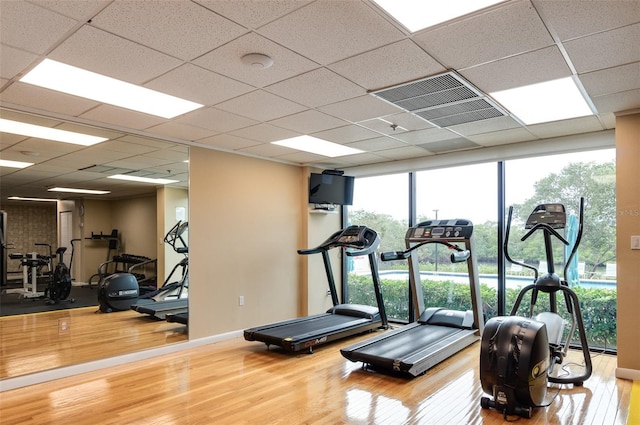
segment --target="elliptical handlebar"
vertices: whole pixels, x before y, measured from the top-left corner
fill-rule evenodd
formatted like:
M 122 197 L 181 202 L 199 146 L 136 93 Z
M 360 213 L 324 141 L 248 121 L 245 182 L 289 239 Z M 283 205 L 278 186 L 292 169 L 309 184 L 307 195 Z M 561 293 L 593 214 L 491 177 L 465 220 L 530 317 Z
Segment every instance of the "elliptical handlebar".
M 184 232 L 188 230 L 188 222 L 179 220 L 167 233 L 164 238 L 164 242 L 168 244 L 173 248 L 175 252 L 186 255 L 188 254 L 188 244 L 182 236 Z M 178 242 L 179 242 L 181 246 L 178 246 Z

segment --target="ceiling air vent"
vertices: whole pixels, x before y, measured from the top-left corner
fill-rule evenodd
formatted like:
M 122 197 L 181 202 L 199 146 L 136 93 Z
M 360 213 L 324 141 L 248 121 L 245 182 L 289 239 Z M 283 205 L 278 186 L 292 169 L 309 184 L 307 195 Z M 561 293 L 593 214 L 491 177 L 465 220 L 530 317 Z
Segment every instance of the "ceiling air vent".
M 372 94 L 407 111 L 427 121 L 434 126 L 443 128 L 466 123 L 508 115 L 485 95 L 460 76 L 453 72 L 446 73 L 372 92 Z

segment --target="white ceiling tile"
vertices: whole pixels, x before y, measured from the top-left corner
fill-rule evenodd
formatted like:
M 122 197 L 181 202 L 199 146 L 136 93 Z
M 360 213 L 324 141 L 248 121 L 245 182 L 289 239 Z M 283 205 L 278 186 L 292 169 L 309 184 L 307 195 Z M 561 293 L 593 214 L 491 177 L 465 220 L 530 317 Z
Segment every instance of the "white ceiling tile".
M 30 0 L 30 2 L 47 9 L 55 12 L 83 22 L 91 18 L 104 6 L 104 2 L 99 0 L 75 0 L 71 1 L 65 0 Z
M 216 107 L 223 110 L 257 120 L 262 121 L 268 121 L 288 115 L 300 112 L 307 109 L 301 105 L 295 103 L 288 100 L 261 90 L 257 90 L 249 93 L 219 104 Z
M 552 46 L 546 48 L 514 56 L 466 69 L 460 70 L 460 74 L 485 93 L 489 93 L 556 79 L 571 76 L 571 71 L 557 46 Z
M 442 26 L 438 26 L 433 29 L 418 33 L 413 37 L 416 42 L 446 67 L 460 69 L 483 63 L 500 59 L 513 55 L 550 46 L 554 42 L 537 13 L 529 1 L 507 2 L 503 7 L 490 9 L 486 12 Z
M 195 3 L 180 1 L 148 1 L 143 2 L 137 1 L 125 1 L 113 2 L 99 14 L 93 18 L 92 24 L 103 29 L 170 55 L 186 60 L 191 60 L 237 37 L 246 32 L 245 28 Z
M 440 141 L 425 143 L 418 145 L 420 147 L 434 153 L 443 153 L 463 150 L 467 150 L 477 148 L 481 146 L 467 139 L 462 137 Z
M 367 120 L 358 122 L 358 125 L 362 126 L 378 133 L 390 135 L 399 134 L 409 130 L 393 122 L 390 122 L 385 119 L 381 118 L 374 118 L 376 119 Z
M 573 134 L 587 133 L 604 130 L 601 124 L 595 116 L 587 116 L 589 117 L 584 117 L 558 121 L 547 123 L 527 126 L 528 131 L 541 138 L 545 138 L 558 137 Z
M 320 131 L 343 126 L 349 123 L 334 117 L 315 110 L 307 110 L 302 112 L 291 115 L 271 121 L 270 122 L 271 124 L 304 134 L 309 134 Z
M 251 28 L 257 28 L 311 2 L 313 0 L 262 0 L 258 1 L 254 0 L 195 0 L 195 1 L 241 25 Z
M 565 41 L 564 45 L 575 67 L 579 74 L 640 61 L 640 23 L 625 27 L 566 42 Z M 615 45 L 615 49 L 610 47 Z
M 148 128 L 167 121 L 159 117 L 118 107 L 109 105 L 102 105 L 88 111 L 80 115 L 80 117 L 100 123 L 105 123 L 120 126 L 124 128 L 130 128 L 140 130 Z
M 448 127 L 448 129 L 464 136 L 468 136 L 472 135 L 499 131 L 507 129 L 520 127 L 520 124 L 512 118 L 508 116 L 487 119 Z
M 514 143 L 535 140 L 539 138 L 535 136 L 522 127 L 521 128 L 517 128 L 499 131 L 468 136 L 468 139 L 482 146 L 493 146 Z
M 406 129 L 410 131 L 420 130 L 435 127 L 423 119 L 412 114 L 405 112 L 401 112 L 395 114 L 379 117 L 382 119 L 389 122 L 397 125 Z
M 54 49 L 48 57 L 60 62 L 111 77 L 135 84 L 141 84 L 178 66 L 183 63 L 177 59 L 88 25 L 85 25 Z
M 129 143 L 123 140 L 107 140 L 109 141 L 102 142 L 100 147 L 104 149 L 124 153 L 129 153 L 131 156 L 136 155 L 140 155 L 152 152 L 156 150 L 155 148 L 137 144 Z
M 342 166 L 365 164 L 370 164 L 383 162 L 386 160 L 377 153 L 370 153 L 366 152 L 368 153 L 363 153 L 345 156 L 337 158 L 345 164 Z
M 366 95 L 318 108 L 320 110 L 328 114 L 345 119 L 352 122 L 357 122 L 397 113 L 401 110 L 397 107 L 370 95 Z
M 630 64 L 579 75 L 579 78 L 590 97 L 606 95 L 640 88 L 640 61 Z
M 408 146 L 407 143 L 402 142 L 398 140 L 388 137 L 378 137 L 370 139 L 363 140 L 351 143 L 347 143 L 346 146 L 370 152 L 385 150 Z
M 207 105 L 212 105 L 249 92 L 254 89 L 253 87 L 243 83 L 190 64 L 184 64 L 145 84 L 145 87 L 169 94 L 188 100 Z
M 376 152 L 376 154 L 384 158 L 395 160 L 398 160 L 414 158 L 425 157 L 434 155 L 434 154 L 416 146 L 405 146 Z
M 248 147 L 256 145 L 260 143 L 253 140 L 246 139 L 228 134 L 222 134 L 204 138 L 197 141 L 198 143 L 217 148 L 228 150 L 237 150 Z
M 266 87 L 265 90 L 303 105 L 311 107 L 317 107 L 366 94 L 366 91 L 361 87 L 325 68 L 320 68 Z
M 324 156 L 306 152 L 296 151 L 290 149 L 287 151 L 291 152 L 283 155 L 280 155 L 276 158 L 280 160 L 296 163 L 303 164 L 311 163 L 317 161 L 331 161 L 333 158 L 328 158 Z M 333 168 L 333 165 L 328 167 L 321 167 L 324 168 Z
M 330 141 L 341 144 L 355 142 L 361 140 L 369 139 L 379 137 L 381 134 L 357 125 L 349 125 L 346 126 L 320 132 L 313 133 L 313 136 L 321 139 Z
M 246 148 L 240 149 L 241 152 L 267 157 L 275 157 L 287 154 L 291 151 L 291 149 L 281 146 L 269 143 L 261 143 L 261 144 Z
M 181 124 L 177 122 L 166 122 L 147 129 L 150 132 L 176 138 L 183 140 L 196 140 L 211 136 L 215 133 L 211 130 L 200 128 L 198 127 Z
M 43 54 L 79 22 L 24 1 L 1 1 L 2 24 L 0 28 L 0 39 L 4 44 L 38 54 Z
M 31 64 L 35 62 L 38 57 L 37 55 L 2 44 L 0 47 L 0 76 L 8 80 L 16 76 Z
M 248 126 L 253 126 L 260 122 L 239 115 L 213 108 L 201 108 L 178 117 L 175 121 L 186 125 L 192 125 L 220 132 L 227 132 L 239 129 Z
M 369 90 L 375 90 L 392 86 L 446 71 L 444 67 L 427 54 L 411 40 L 406 39 L 341 61 L 330 65 L 329 68 L 356 83 Z
M 248 33 L 212 51 L 193 61 L 194 64 L 260 88 L 311 70 L 319 66 L 316 63 L 282 46 L 255 33 Z M 267 69 L 254 68 L 242 62 L 241 58 L 245 55 L 251 53 L 259 53 L 267 55 L 273 59 L 273 65 Z
M 640 2 L 635 0 L 595 1 L 573 0 L 552 1 L 546 0 L 532 0 L 535 7 L 542 12 L 545 21 L 550 27 L 563 41 L 635 23 L 640 20 Z
M 84 112 L 96 107 L 98 103 L 91 100 L 46 89 L 24 83 L 14 82 L 0 94 L 0 99 L 4 102 L 12 103 L 34 108 L 44 111 L 72 116 L 79 116 Z
M 247 127 L 230 132 L 229 134 L 248 139 L 254 140 L 265 143 L 282 140 L 299 136 L 302 134 L 264 123 L 249 127 Z
M 396 135 L 393 137 L 412 144 L 420 144 L 457 138 L 461 136 L 445 129 L 435 128 L 428 129 L 409 132 Z
M 316 1 L 260 28 L 261 34 L 321 64 L 326 65 L 403 38 L 403 34 L 374 10 L 362 2 L 350 1 Z
M 613 112 L 613 113 L 632 110 L 640 108 L 640 89 L 633 90 L 627 91 L 611 95 L 598 96 L 591 98 L 600 113 L 604 113 Z

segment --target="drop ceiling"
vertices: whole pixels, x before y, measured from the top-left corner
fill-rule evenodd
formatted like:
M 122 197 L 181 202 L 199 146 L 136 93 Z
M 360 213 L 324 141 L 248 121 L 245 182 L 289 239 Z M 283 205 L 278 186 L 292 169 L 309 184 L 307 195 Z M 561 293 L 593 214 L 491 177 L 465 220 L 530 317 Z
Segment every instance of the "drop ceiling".
M 114 170 L 181 180 L 173 186 L 187 187 L 189 146 L 198 146 L 288 163 L 323 168 L 344 168 L 384 164 L 557 137 L 606 131 L 615 127 L 614 113 L 640 108 L 640 1 L 514 0 L 411 34 L 370 0 L 201 0 L 185 1 L 35 0 L 0 2 L 0 116 L 70 130 L 81 130 L 110 139 L 89 148 L 0 133 L 0 158 L 36 163 L 23 170 L 0 168 L 0 195 L 46 197 L 48 186 L 74 186 L 112 190 L 111 198 L 138 196 L 153 190 L 146 185 L 105 179 Z M 492 103 L 487 93 L 569 76 L 576 78 L 596 113 L 592 116 L 527 127 L 508 113 L 486 113 L 478 121 L 428 120 L 404 110 L 373 93 L 448 72 L 478 90 L 479 99 Z M 204 104 L 203 108 L 168 120 L 28 85 L 18 80 L 44 57 Z M 305 134 L 364 150 L 362 154 L 331 158 L 273 145 L 269 142 Z M 249 53 L 264 53 L 274 60 L 273 66 L 263 69 L 247 66 L 240 58 Z

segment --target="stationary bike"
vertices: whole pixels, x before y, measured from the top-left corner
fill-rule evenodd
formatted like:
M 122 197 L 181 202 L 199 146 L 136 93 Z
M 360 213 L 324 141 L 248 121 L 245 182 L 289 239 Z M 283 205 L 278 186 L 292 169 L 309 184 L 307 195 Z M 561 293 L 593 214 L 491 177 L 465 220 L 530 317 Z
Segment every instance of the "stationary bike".
M 49 281 L 45 291 L 45 295 L 48 299 L 47 304 L 56 304 L 62 301 L 66 300 L 73 303 L 75 299 L 68 299 L 71 291 L 72 281 L 68 267 L 64 264 L 63 256 L 67 249 L 66 247 L 59 247 L 56 251 L 58 262 L 53 271 L 49 276 Z M 54 257 L 51 251 L 51 245 L 47 244 L 35 244 L 49 247 L 49 258 L 52 262 Z
M 540 277 L 535 267 L 512 259 L 508 252 L 508 246 L 513 207 L 509 208 L 504 247 L 505 258 L 510 262 L 532 270 L 534 274 L 534 283 L 523 288 L 518 295 L 511 312 L 511 316 L 492 318 L 486 323 L 481 342 L 480 377 L 483 390 L 493 397 L 481 397 L 481 407 L 494 408 L 505 415 L 512 414 L 528 418 L 532 416 L 532 408 L 544 405 L 548 382 L 581 386 L 592 374 L 592 366 L 587 339 L 578 298 L 566 281 L 568 267 L 576 253 L 582 236 L 583 226 L 584 198 L 580 199 L 579 226 L 575 243 L 565 263 L 562 280 L 555 272 L 552 245 L 552 235 L 566 246 L 570 243 L 555 229 L 563 229 L 567 223 L 564 205 L 556 203 L 538 205 L 528 217 L 525 228 L 530 230 L 520 239 L 524 241 L 536 232 L 541 231 L 544 239 L 547 269 Z M 561 368 L 562 374 L 554 368 L 563 362 L 576 329 L 578 330 L 585 367 L 581 373 L 573 374 Z M 559 292 L 564 295 L 566 311 L 570 318 L 571 326 L 563 343 L 565 320 L 558 314 L 556 297 Z M 549 294 L 550 311 L 542 312 L 534 316 L 534 310 L 540 292 Z M 515 317 L 524 296 L 531 291 L 529 318 Z

